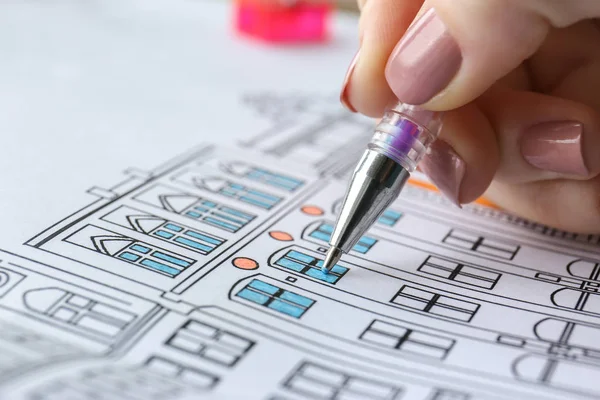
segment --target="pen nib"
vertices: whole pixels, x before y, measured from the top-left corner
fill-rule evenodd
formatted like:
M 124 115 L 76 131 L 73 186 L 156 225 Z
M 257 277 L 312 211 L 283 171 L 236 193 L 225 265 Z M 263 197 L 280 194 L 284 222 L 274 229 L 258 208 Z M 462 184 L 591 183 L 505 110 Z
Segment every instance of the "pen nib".
M 330 247 L 330 248 L 327 253 L 322 267 L 322 272 L 325 273 L 329 273 L 329 272 L 336 264 L 340 259 L 343 253 L 342 252 L 339 248 L 335 247 Z

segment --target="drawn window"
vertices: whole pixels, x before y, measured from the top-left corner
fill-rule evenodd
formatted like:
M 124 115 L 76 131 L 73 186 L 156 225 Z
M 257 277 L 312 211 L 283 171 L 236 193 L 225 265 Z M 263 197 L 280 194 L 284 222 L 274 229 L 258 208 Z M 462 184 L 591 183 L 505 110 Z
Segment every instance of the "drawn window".
M 300 318 L 315 302 L 314 300 L 280 288 L 257 279 L 255 279 L 235 295 L 239 297 L 268 308 L 295 318 Z
M 193 220 L 208 224 L 216 227 L 225 231 L 234 233 L 241 229 L 256 218 L 256 215 L 245 212 L 226 206 L 205 198 L 174 190 L 169 187 L 162 185 L 156 185 L 141 193 L 134 198 L 137 201 L 184 216 Z
M 108 337 L 115 337 L 120 333 L 136 318 L 135 314 L 93 300 L 58 288 L 41 288 L 28 291 L 23 295 L 23 301 L 28 308 L 45 315 L 59 322 L 65 323 L 90 333 Z
M 151 236 L 155 237 L 163 241 L 169 242 L 204 255 L 208 254 L 220 245 L 225 242 L 225 240 L 198 230 L 193 229 L 175 222 L 169 221 L 157 216 L 128 207 L 123 206 L 114 210 L 110 213 L 102 217 L 103 220 Z
M 356 399 L 389 400 L 396 400 L 401 398 L 402 393 L 402 389 L 390 384 L 351 375 L 341 371 L 309 362 L 304 362 L 299 367 L 283 384 L 286 389 L 294 393 L 316 399 L 331 400 Z
M 492 289 L 497 283 L 501 276 L 500 274 L 473 267 L 436 257 L 429 256 L 425 261 L 418 269 L 418 271 L 468 285 L 488 289 Z
M 117 258 L 153 271 L 173 277 L 177 276 L 181 272 L 194 263 L 194 261 L 185 257 L 173 254 L 160 249 L 155 248 L 146 243 L 136 241 L 115 256 Z
M 326 223 L 322 223 L 313 231 L 308 235 L 311 237 L 324 242 L 329 242 L 331 236 L 333 232 L 333 225 Z M 366 254 L 373 246 L 377 241 L 376 239 L 367 236 L 363 236 L 353 248 L 353 250 L 357 252 L 362 254 Z
M 224 366 L 233 367 L 252 347 L 255 343 L 243 337 L 202 322 L 194 320 L 190 320 L 174 333 L 172 337 L 167 340 L 167 346 L 189 353 L 198 357 Z
M 378 222 L 383 225 L 390 227 L 393 227 L 403 215 L 402 213 L 389 209 L 388 209 L 379 217 Z
M 93 225 L 88 225 L 64 240 L 65 241 L 96 251 L 114 258 L 170 277 L 175 277 L 187 268 L 195 263 L 195 260 L 162 249 L 144 242 L 139 241 Z
M 480 304 L 478 304 L 431 292 L 405 285 L 401 289 L 391 301 L 393 303 L 435 315 L 462 321 L 469 322 L 478 310 Z
M 324 262 L 302 252 L 291 250 L 275 262 L 275 265 L 294 271 L 299 273 L 328 283 L 335 284 L 348 270 L 347 268 L 337 265 L 334 266 L 328 274 L 325 274 L 320 270 Z
M 185 228 L 177 223 L 168 222 L 163 225 L 152 232 L 151 234 L 164 240 L 173 242 L 177 244 L 188 248 L 196 252 L 203 254 L 208 254 L 224 242 L 225 240 L 196 230 Z
M 279 188 L 287 191 L 292 192 L 301 187 L 304 183 L 303 181 L 292 177 L 280 174 L 275 173 L 259 168 L 250 168 L 245 177 L 259 182 Z
M 130 367 L 126 368 L 109 367 L 83 370 L 80 374 L 58 381 L 52 381 L 35 388 L 27 398 L 33 400 L 68 400 L 117 399 L 140 400 L 152 399 L 181 398 L 180 394 L 192 391 L 196 393 L 200 390 L 205 391 L 212 389 L 219 381 L 218 377 L 209 373 L 195 368 L 180 366 L 169 360 L 158 357 L 152 357 L 143 368 Z
M 235 233 L 257 217 L 257 216 L 244 212 L 206 200 L 201 200 L 185 210 L 182 214 L 188 217 L 196 220 L 200 220 L 206 223 L 227 231 Z
M 400 350 L 404 352 L 423 356 L 436 358 L 441 360 L 445 358 L 453 346 L 456 340 L 454 340 L 423 332 L 416 331 L 412 329 L 378 320 L 374 320 L 361 335 L 359 339 L 373 344 L 392 349 Z
M 441 389 L 435 389 L 435 390 L 430 400 L 470 400 L 471 398 L 470 394 L 462 392 L 458 392 L 453 390 Z
M 470 250 L 483 254 L 510 260 L 514 258 L 521 246 L 506 243 L 495 239 L 487 239 L 481 236 L 457 230 L 451 230 L 442 242 L 453 246 Z
M 145 362 L 145 369 L 158 375 L 162 378 L 168 378 L 176 380 L 191 386 L 207 390 L 213 388 L 219 381 L 218 377 L 205 371 L 183 365 L 165 358 L 156 356 L 152 356 Z
M 284 200 L 280 197 L 257 190 L 243 185 L 215 177 L 216 178 L 207 178 L 198 180 L 196 184 L 200 187 L 220 194 L 239 201 L 267 210 L 269 210 Z

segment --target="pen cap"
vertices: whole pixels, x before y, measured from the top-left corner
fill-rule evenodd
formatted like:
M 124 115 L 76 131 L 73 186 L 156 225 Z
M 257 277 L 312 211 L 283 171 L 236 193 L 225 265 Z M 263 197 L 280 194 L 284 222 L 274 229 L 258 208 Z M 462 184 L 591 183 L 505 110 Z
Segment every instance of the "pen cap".
M 382 119 L 375 129 L 375 133 L 368 147 L 385 155 L 401 165 L 410 172 L 413 172 L 430 145 L 438 137 L 442 124 L 442 112 L 429 111 L 415 106 L 397 103 L 386 111 Z

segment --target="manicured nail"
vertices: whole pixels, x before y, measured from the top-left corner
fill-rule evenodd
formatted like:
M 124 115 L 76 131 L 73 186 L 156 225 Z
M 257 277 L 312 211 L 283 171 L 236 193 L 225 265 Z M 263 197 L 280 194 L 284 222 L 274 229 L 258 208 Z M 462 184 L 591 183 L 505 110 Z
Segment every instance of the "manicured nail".
M 421 169 L 447 198 L 460 208 L 460 194 L 461 186 L 466 170 L 466 164 L 463 159 L 459 156 L 449 144 L 441 140 L 436 140 L 430 147 L 428 152 L 419 165 Z
M 348 100 L 348 95 L 349 83 L 353 72 L 357 62 L 360 51 L 356 53 L 356 54 L 352 60 L 345 76 L 342 88 L 340 95 L 340 102 L 350 111 L 354 113 L 358 112 L 357 111 Z
M 583 126 L 580 122 L 574 121 L 561 121 L 559 122 L 546 122 L 535 125 L 527 129 L 523 134 L 521 141 L 521 153 L 527 162 L 537 168 L 569 175 L 575 175 L 586 176 L 590 173 L 584 160 L 582 144 L 583 138 Z
M 385 73 L 389 86 L 401 102 L 413 105 L 419 105 L 425 103 L 447 87 L 460 68 L 462 57 L 460 49 L 442 21 L 437 15 L 434 9 L 431 9 L 424 14 L 408 29 L 404 36 L 396 46 L 387 64 Z

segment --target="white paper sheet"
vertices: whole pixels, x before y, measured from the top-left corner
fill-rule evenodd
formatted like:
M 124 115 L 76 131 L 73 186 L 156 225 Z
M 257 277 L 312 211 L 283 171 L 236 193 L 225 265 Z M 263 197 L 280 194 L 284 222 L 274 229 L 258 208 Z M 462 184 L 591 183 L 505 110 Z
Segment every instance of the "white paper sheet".
M 327 277 L 318 270 L 347 178 L 370 133 L 372 121 L 342 111 L 336 100 L 317 94 L 334 88 L 333 78 L 354 44 L 330 45 L 321 87 L 309 78 L 289 79 L 290 70 L 300 75 L 305 57 L 326 57 L 300 48 L 283 55 L 225 36 L 226 7 L 217 3 L 147 1 L 136 3 L 2 4 L 0 29 L 20 37 L 20 47 L 11 47 L 6 35 L 1 35 L 1 49 L 14 52 L 2 66 L 0 81 L 14 99 L 3 98 L 3 148 L 1 184 L 0 279 L 0 398 L 13 400 L 128 399 L 372 399 L 383 400 L 582 399 L 599 397 L 600 359 L 599 236 L 567 234 L 516 218 L 479 203 L 457 210 L 423 182 L 412 182 L 372 229 Z M 239 52 L 256 52 L 246 66 L 257 74 L 254 82 L 214 69 L 239 59 Z M 202 41 L 205 54 L 184 50 L 205 32 L 217 39 Z M 153 58 L 154 64 L 127 58 L 130 46 Z M 63 40 L 89 53 L 60 54 Z M 356 21 L 339 19 L 340 36 Z M 185 71 L 166 79 L 162 68 Z M 303 86 L 316 89 L 308 95 L 292 94 Z M 262 73 L 271 63 L 290 68 Z

